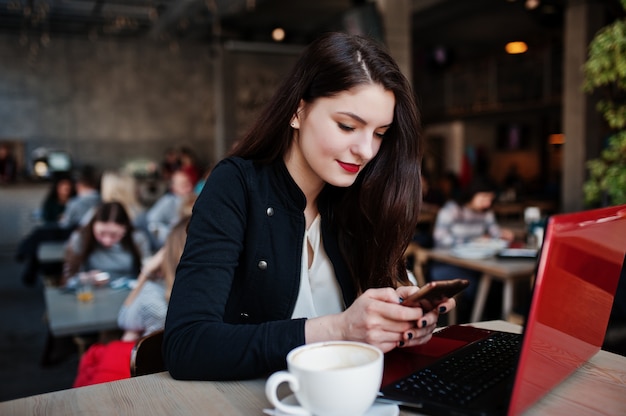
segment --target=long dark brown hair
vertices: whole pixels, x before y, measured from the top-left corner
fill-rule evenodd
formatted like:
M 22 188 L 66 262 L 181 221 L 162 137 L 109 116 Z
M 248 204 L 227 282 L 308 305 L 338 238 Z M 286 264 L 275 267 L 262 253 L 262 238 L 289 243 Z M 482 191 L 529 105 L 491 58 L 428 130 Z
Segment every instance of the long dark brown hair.
M 72 256 L 68 261 L 66 273 L 68 277 L 73 275 L 79 271 L 81 265 L 85 263 L 97 247 L 98 243 L 94 235 L 93 229 L 95 222 L 113 222 L 126 228 L 126 232 L 120 242 L 123 248 L 132 254 L 133 262 L 133 271 L 136 275 L 140 272 L 141 264 L 141 254 L 133 239 L 133 234 L 134 228 L 129 216 L 122 204 L 118 202 L 106 202 L 100 204 L 88 224 L 81 228 L 80 232 L 81 234 L 82 250 Z
M 327 185 L 318 198 L 319 208 L 329 207 L 322 214 L 330 220 L 337 233 L 340 246 L 358 291 L 372 287 L 395 286 L 408 283 L 406 269 L 402 255 L 415 230 L 421 201 L 420 169 L 422 149 L 420 116 L 411 87 L 393 59 L 378 42 L 368 38 L 340 33 L 328 33 L 309 45 L 250 130 L 232 151 L 231 155 L 255 160 L 261 163 L 270 163 L 284 156 L 292 142 L 293 136 L 290 121 L 302 100 L 309 104 L 322 97 L 331 97 L 362 84 L 378 84 L 395 95 L 394 121 L 385 135 L 378 153 L 361 172 L 353 185 L 347 188 L 339 188 Z

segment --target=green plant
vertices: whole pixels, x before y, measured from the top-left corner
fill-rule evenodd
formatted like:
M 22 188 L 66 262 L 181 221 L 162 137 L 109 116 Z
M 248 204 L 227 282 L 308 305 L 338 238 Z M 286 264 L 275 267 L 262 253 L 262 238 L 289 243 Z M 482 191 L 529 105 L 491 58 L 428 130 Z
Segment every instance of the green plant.
M 583 189 L 586 204 L 595 205 L 599 203 L 615 205 L 626 204 L 626 19 L 619 19 L 604 27 L 595 35 L 590 44 L 588 58 L 584 66 L 584 73 L 585 77 L 583 87 L 586 92 L 590 93 L 597 91 L 602 93 L 597 105 L 597 109 L 602 115 L 614 133 L 608 139 L 607 146 L 598 158 L 590 160 L 586 163 L 589 173 L 589 178 L 585 183 Z M 622 6 L 626 12 L 626 0 L 621 0 Z

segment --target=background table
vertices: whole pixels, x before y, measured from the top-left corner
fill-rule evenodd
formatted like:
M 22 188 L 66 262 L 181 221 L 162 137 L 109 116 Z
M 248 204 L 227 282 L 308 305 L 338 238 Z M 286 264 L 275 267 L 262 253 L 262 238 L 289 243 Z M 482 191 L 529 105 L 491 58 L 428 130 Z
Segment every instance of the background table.
M 115 289 L 108 287 L 94 287 L 94 300 L 89 302 L 79 302 L 74 292 L 68 292 L 63 289 L 54 287 L 46 287 L 44 291 L 46 304 L 47 318 L 50 331 L 56 337 L 67 335 L 78 335 L 84 333 L 104 331 L 118 329 L 117 318 L 121 306 L 131 290 L 125 288 Z
M 510 318 L 513 307 L 513 301 L 515 284 L 521 280 L 527 280 L 529 285 L 536 268 L 537 259 L 527 259 L 523 258 L 517 259 L 492 257 L 484 259 L 471 259 L 454 256 L 450 250 L 442 249 L 429 249 L 419 248 L 422 259 L 437 261 L 477 271 L 482 273 L 472 311 L 471 321 L 476 322 L 481 320 L 492 279 L 502 280 L 503 285 L 501 318 L 505 320 Z
M 262 416 L 262 409 L 271 407 L 264 394 L 265 379 L 243 381 L 221 382 L 176 381 L 166 372 L 80 388 L 44 394 L 0 403 L 0 414 L 5 415 L 129 415 L 195 415 Z M 526 415 L 578 415 L 583 414 L 626 415 L 626 358 L 601 350 L 587 363 L 527 411 Z M 522 327 L 503 321 L 473 323 L 482 328 L 519 332 Z M 402 409 L 400 415 L 405 416 L 419 414 L 409 409 Z

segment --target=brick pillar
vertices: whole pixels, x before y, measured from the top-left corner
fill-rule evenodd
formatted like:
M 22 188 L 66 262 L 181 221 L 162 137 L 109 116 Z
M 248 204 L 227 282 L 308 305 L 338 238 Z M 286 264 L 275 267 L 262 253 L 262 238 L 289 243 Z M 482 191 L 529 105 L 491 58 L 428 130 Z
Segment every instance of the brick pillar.
M 401 70 L 408 80 L 412 83 L 412 37 L 411 29 L 412 9 L 412 2 L 409 0 L 376 0 L 377 7 L 382 16 L 384 31 L 384 38 L 391 54 L 398 64 Z
M 599 151 L 598 144 L 601 140 L 600 117 L 596 110 L 594 97 L 582 92 L 583 74 L 582 67 L 587 58 L 588 45 L 596 32 L 603 24 L 603 7 L 593 1 L 581 0 L 570 0 L 565 14 L 564 43 L 565 52 L 563 66 L 564 75 L 563 96 L 563 129 L 566 140 L 563 157 L 561 207 L 564 212 L 578 211 L 584 209 L 583 184 L 587 176 L 586 161 L 597 156 Z

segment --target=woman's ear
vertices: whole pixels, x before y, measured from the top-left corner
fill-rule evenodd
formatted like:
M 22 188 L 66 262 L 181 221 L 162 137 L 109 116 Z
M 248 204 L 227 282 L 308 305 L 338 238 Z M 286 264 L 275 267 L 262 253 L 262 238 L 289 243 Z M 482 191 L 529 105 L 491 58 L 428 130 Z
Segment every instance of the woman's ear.
M 299 129 L 300 127 L 300 117 L 301 117 L 304 110 L 305 102 L 301 99 L 298 108 L 295 113 L 292 117 L 290 121 L 290 126 L 295 129 Z

